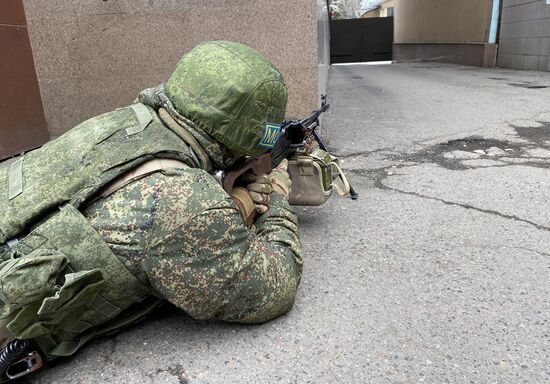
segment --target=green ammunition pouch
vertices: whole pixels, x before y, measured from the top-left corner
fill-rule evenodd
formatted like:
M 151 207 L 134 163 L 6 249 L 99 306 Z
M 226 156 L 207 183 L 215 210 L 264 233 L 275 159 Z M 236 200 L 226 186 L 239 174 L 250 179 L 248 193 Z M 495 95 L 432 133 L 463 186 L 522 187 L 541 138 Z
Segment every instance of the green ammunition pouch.
M 350 191 L 350 187 L 346 177 L 339 165 L 339 159 L 320 149 L 316 149 L 310 155 L 299 154 L 295 155 L 288 160 L 288 172 L 292 182 L 291 193 L 289 197 L 289 201 L 291 205 L 311 206 L 317 206 L 325 203 L 332 193 L 333 189 L 341 196 L 347 195 Z M 337 184 L 336 179 L 341 176 L 342 178 L 343 187 Z
M 13 318 L 6 327 L 14 337 L 20 339 L 33 339 L 48 358 L 70 355 L 90 338 L 102 333 L 101 325 L 114 318 L 134 303 L 143 302 L 150 294 L 148 288 L 128 271 L 124 265 L 80 212 L 71 205 L 67 205 L 47 221 L 40 225 L 3 255 L 0 267 L 0 318 Z

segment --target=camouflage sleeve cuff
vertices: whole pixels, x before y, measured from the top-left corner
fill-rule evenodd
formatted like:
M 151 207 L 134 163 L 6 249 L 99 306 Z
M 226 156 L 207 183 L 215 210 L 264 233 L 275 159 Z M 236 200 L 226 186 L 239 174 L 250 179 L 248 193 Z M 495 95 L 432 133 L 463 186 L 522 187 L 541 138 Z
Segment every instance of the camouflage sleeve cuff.
M 257 236 L 271 243 L 282 245 L 292 251 L 295 257 L 300 259 L 301 251 L 297 218 L 287 199 L 282 195 L 276 193 L 272 193 L 270 206 L 268 211 L 260 217 L 256 222 L 256 232 Z
M 257 219 L 255 223 L 259 233 L 263 227 L 267 226 L 275 220 L 273 219 L 279 219 L 283 218 L 291 222 L 297 226 L 297 219 L 295 214 L 287 199 L 283 195 L 276 193 L 272 193 L 268 211 L 262 215 Z

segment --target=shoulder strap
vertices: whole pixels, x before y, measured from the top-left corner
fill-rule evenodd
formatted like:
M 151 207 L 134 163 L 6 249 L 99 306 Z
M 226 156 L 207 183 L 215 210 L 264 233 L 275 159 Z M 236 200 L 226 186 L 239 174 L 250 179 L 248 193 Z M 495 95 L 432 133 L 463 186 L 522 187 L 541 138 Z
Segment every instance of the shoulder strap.
M 124 175 L 109 184 L 102 190 L 97 198 L 107 197 L 127 185 L 134 181 L 149 175 L 157 171 L 173 168 L 190 168 L 187 164 L 181 161 L 172 159 L 159 159 L 161 158 L 148 161 L 140 165 Z
M 209 156 L 203 148 L 198 142 L 192 134 L 190 133 L 172 117 L 166 109 L 160 108 L 158 112 L 161 120 L 169 129 L 180 137 L 192 150 L 198 158 L 200 167 L 208 172 L 212 171 L 212 164 Z

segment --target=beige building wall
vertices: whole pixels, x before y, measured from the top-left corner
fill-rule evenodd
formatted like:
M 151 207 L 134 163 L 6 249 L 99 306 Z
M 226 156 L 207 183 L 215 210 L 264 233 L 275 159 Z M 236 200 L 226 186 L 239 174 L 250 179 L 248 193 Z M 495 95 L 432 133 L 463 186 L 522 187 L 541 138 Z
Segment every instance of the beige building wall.
M 184 0 L 25 0 L 29 28 L 49 132 L 54 138 L 87 118 L 131 103 L 139 91 L 167 80 L 183 53 L 204 40 L 225 39 L 245 43 L 265 54 L 282 71 L 290 90 L 288 114 L 296 116 L 308 113 L 317 106 L 318 82 L 318 11 L 316 2 L 304 0 L 204 0 L 199 2 Z
M 388 15 L 388 9 L 390 8 L 394 8 L 395 6 L 395 0 L 388 0 L 381 4 L 381 8 L 380 15 L 382 17 L 387 17 L 391 15 Z
M 364 18 L 376 18 L 381 17 L 381 12 L 380 8 L 376 8 L 376 9 L 366 12 L 360 17 Z
M 492 12 L 493 0 L 395 0 L 394 33 L 394 61 L 428 60 L 452 62 L 471 65 L 494 65 L 496 50 L 496 46 L 488 43 L 489 32 Z
M 386 1 L 380 4 L 380 6 L 375 9 L 369 11 L 364 13 L 361 17 L 364 18 L 388 17 L 388 8 L 394 8 L 395 6 L 395 0 L 386 0 Z
M 397 4 L 395 19 L 395 32 L 394 37 L 395 43 L 477 43 L 488 42 L 488 30 L 491 17 L 492 5 L 492 0 L 395 0 Z

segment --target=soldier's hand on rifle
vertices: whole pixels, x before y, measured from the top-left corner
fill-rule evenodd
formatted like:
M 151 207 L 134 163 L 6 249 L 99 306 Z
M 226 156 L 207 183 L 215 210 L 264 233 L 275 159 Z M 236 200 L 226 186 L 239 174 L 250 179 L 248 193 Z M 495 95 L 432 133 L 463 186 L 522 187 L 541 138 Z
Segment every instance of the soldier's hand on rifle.
M 290 194 L 291 188 L 291 181 L 288 172 L 288 163 L 287 159 L 283 159 L 279 165 L 275 168 L 272 171 L 269 175 L 269 178 L 274 192 L 284 195 L 288 199 Z
M 305 139 L 304 152 L 306 154 L 311 154 L 312 151 L 319 148 L 319 145 L 317 141 L 311 136 L 310 136 Z
M 264 174 L 255 177 L 255 180 L 246 187 L 253 202 L 257 214 L 262 214 L 268 211 L 270 200 L 270 195 L 273 191 L 269 175 Z

